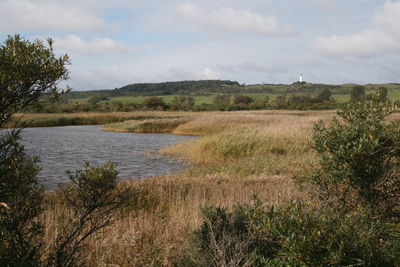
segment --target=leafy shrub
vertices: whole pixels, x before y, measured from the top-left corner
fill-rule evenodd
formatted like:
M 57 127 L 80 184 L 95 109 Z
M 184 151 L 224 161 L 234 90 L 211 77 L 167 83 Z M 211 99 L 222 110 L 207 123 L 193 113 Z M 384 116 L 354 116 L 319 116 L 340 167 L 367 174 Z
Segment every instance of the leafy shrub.
M 0 136 L 0 201 L 2 202 L 0 208 L 0 266 L 35 266 L 39 264 L 42 250 L 42 238 L 43 234 L 41 222 L 37 221 L 37 217 L 43 211 L 43 189 L 36 178 L 40 168 L 36 165 L 37 159 L 28 156 L 24 151 L 23 146 L 18 143 L 19 137 L 19 130 Z
M 153 110 L 165 110 L 167 106 L 163 98 L 158 97 L 154 96 L 152 96 L 147 98 L 146 98 L 143 104 L 144 108 L 150 109 Z
M 218 110 L 223 111 L 229 110 L 231 103 L 231 95 L 227 94 L 217 94 L 219 95 L 215 95 L 214 99 L 213 97 L 213 102 L 214 108 Z
M 233 98 L 233 106 L 235 106 L 239 109 L 244 109 L 248 108 L 250 104 L 254 102 L 254 99 L 251 97 L 246 95 L 240 94 L 235 94 Z
M 37 159 L 27 156 L 23 147 L 18 143 L 20 134 L 19 129 L 8 133 L 1 132 L 0 138 L 0 266 L 36 266 L 41 262 L 42 242 L 42 223 L 37 219 L 42 211 L 43 190 L 38 181 L 37 176 L 39 169 L 36 165 Z M 22 39 L 18 34 L 12 37 L 10 35 L 0 47 L 0 128 L 10 122 L 12 115 L 24 108 L 38 101 L 41 96 L 48 94 L 56 97 L 59 91 L 56 86 L 59 82 L 68 78 L 68 71 L 66 67 L 68 63 L 68 56 L 57 57 L 53 54 L 52 39 L 48 39 L 47 46 L 40 41 L 30 42 Z
M 309 176 L 306 182 L 311 184 L 313 189 L 312 193 L 319 196 L 324 203 L 332 207 L 337 211 L 341 210 L 345 212 L 357 206 L 367 207 L 375 216 L 382 215 L 394 218 L 399 216 L 400 182 L 400 171 L 398 163 L 400 159 L 400 123 L 395 121 L 383 122 L 384 118 L 394 110 L 394 106 L 386 101 L 382 101 L 379 95 L 369 96 L 365 101 L 353 102 L 337 113 L 341 119 L 334 119 L 329 126 L 321 122 L 315 125 L 313 146 L 321 156 L 321 169 Z
M 189 96 L 175 96 L 171 103 L 171 109 L 174 110 L 186 110 L 184 111 L 192 110 L 195 104 L 195 101 L 193 97 Z
M 388 229 L 387 225 L 371 221 L 368 217 L 357 214 L 349 214 L 345 217 L 337 216 L 331 213 L 321 213 L 308 210 L 303 202 L 293 202 L 279 207 L 265 208 L 258 199 L 253 205 L 246 205 L 238 206 L 233 212 L 229 212 L 225 209 L 213 207 L 202 210 L 206 220 L 196 234 L 196 239 L 200 253 L 200 265 L 207 266 L 352 266 L 356 265 L 371 266 L 396 266 L 397 259 L 393 256 L 392 247 L 398 245 L 394 237 L 390 239 L 382 240 Z
M 119 188 L 117 185 L 117 172 L 114 168 L 114 164 L 109 162 L 102 166 L 92 167 L 87 163 L 84 169 L 76 171 L 74 175 L 70 173 L 69 178 L 72 182 L 60 186 L 57 196 L 59 197 L 64 208 L 62 213 L 59 218 L 59 224 L 61 227 L 58 234 L 52 251 L 49 258 L 49 265 L 54 266 L 73 266 L 80 265 L 84 259 L 85 241 L 92 235 L 99 230 L 112 224 L 121 218 L 122 214 L 118 215 L 118 212 L 129 204 L 129 200 L 136 195 L 127 187 Z
M 53 42 L 50 38 L 47 46 L 38 40 L 33 42 L 26 41 L 18 35 L 11 37 L 10 35 L 1 47 L 0 45 L 0 126 L 10 120 L 11 116 L 15 113 L 37 101 L 42 95 L 49 94 L 56 96 L 59 91 L 57 85 L 59 82 L 68 78 L 68 70 L 66 67 L 69 59 L 67 55 L 58 58 L 54 55 L 52 46 Z
M 350 97 L 352 102 L 356 102 L 361 100 L 363 99 L 365 95 L 365 91 L 364 87 L 360 85 L 355 85 L 350 92 Z

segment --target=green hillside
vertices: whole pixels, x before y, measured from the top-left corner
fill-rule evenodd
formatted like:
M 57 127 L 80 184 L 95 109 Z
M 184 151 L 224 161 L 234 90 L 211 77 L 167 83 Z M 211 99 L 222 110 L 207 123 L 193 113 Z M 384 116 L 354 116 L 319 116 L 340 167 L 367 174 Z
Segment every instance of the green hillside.
M 341 104 L 351 101 L 350 92 L 360 88 L 361 85 L 353 84 L 331 85 L 327 84 L 317 84 L 302 82 L 296 82 L 292 84 L 260 84 L 244 85 L 235 81 L 221 80 L 204 80 L 202 81 L 188 81 L 157 83 L 144 83 L 132 84 L 111 90 L 80 91 L 70 92 L 54 103 L 44 99 L 36 105 L 28 107 L 24 112 L 39 113 L 66 113 L 95 111 L 102 112 L 117 112 L 122 111 L 127 112 L 140 110 L 205 111 L 218 110 L 222 111 L 243 110 L 274 109 L 308 110 L 337 109 Z M 400 103 L 400 83 L 388 83 L 386 84 L 367 84 L 361 86 L 362 94 L 372 94 L 385 87 L 385 95 L 390 99 Z
M 143 96 L 153 96 L 176 95 L 207 95 L 211 93 L 220 93 L 241 92 L 244 86 L 235 81 L 221 80 L 201 80 L 199 81 L 180 81 L 174 82 L 152 83 L 141 83 L 131 84 L 112 90 L 77 91 L 74 91 L 66 97 L 69 99 L 76 99 L 92 97 L 101 95 L 107 97 Z
M 202 80 L 200 81 L 186 81 L 155 83 L 139 83 L 131 84 L 111 90 L 79 91 L 74 91 L 65 98 L 70 99 L 86 99 L 90 97 L 96 97 L 101 96 L 105 98 L 138 97 L 138 99 L 144 99 L 141 97 L 154 96 L 171 96 L 175 95 L 206 96 L 217 94 L 244 94 L 271 95 L 273 99 L 275 95 L 289 94 L 314 93 L 316 94 L 327 88 L 333 94 L 333 98 L 344 98 L 339 95 L 348 95 L 350 91 L 357 84 L 347 84 L 335 85 L 325 84 L 303 83 L 298 82 L 291 84 L 262 84 L 242 85 L 235 81 L 221 80 Z M 390 96 L 396 99 L 400 99 L 400 84 L 396 83 L 388 83 L 386 84 L 369 84 L 363 85 L 367 93 L 371 91 L 376 90 L 381 87 L 387 88 Z M 137 103 L 142 101 L 133 101 Z

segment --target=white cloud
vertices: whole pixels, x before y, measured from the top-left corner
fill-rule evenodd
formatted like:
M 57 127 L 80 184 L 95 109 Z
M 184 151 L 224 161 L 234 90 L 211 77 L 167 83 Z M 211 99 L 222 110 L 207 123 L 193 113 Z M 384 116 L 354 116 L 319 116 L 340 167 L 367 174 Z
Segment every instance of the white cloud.
M 71 78 L 68 82 L 74 91 L 89 90 L 112 89 L 124 86 L 125 85 L 141 81 L 138 77 L 138 72 L 135 71 L 135 69 L 129 69 L 111 64 L 106 66 L 101 66 L 89 68 L 77 68 L 72 65 L 70 76 Z
M 275 74 L 280 73 L 285 73 L 287 72 L 287 68 L 286 66 L 276 65 L 277 64 L 272 65 L 266 64 L 267 65 L 262 64 L 258 64 L 253 62 L 242 62 L 242 63 L 235 65 L 218 65 L 219 69 L 225 72 L 230 73 L 237 75 L 244 73 L 249 74 L 247 73 L 264 74 L 273 73 Z
M 85 55 L 103 55 L 109 53 L 118 53 L 127 51 L 128 49 L 127 45 L 120 43 L 108 38 L 95 38 L 90 41 L 83 41 L 80 37 L 73 35 L 68 35 L 65 39 L 55 38 L 55 47 L 60 50 L 68 52 L 74 52 Z
M 219 79 L 220 77 L 217 72 L 209 67 L 205 67 L 201 69 L 191 69 L 173 68 L 160 70 L 158 73 L 151 73 L 140 70 L 140 66 L 127 66 L 123 67 L 109 65 L 111 66 L 102 66 L 91 68 L 71 68 L 71 79 L 67 82 L 73 89 L 78 91 L 83 90 L 88 90 L 111 89 L 120 87 L 131 83 L 150 82 L 160 82 L 186 80 L 196 80 Z
M 55 1 L 47 1 L 8 0 L 0 2 L 0 32 L 9 33 L 15 31 L 19 32 L 24 31 L 38 31 L 42 32 L 47 31 L 98 31 L 105 30 L 107 27 L 105 21 L 99 17 L 77 6 L 70 6 L 67 4 L 62 4 Z
M 317 50 L 324 53 L 349 57 L 353 57 L 376 56 L 385 53 L 397 51 L 400 51 L 400 2 L 386 2 L 381 10 L 375 15 L 370 28 L 358 33 L 350 35 L 323 37 L 318 37 L 314 42 L 312 46 Z
M 281 24 L 275 17 L 263 15 L 243 9 L 238 10 L 227 7 L 223 7 L 211 10 L 207 10 L 192 4 L 184 4 L 179 6 L 179 12 L 182 17 L 192 24 L 199 26 L 207 30 L 216 31 L 235 32 L 246 33 L 265 34 L 282 35 L 291 33 L 292 29 L 288 26 Z
M 219 76 L 217 72 L 208 67 L 205 67 L 200 71 L 195 74 L 197 74 L 196 76 L 200 79 L 204 79 L 208 80 L 217 79 L 219 78 Z

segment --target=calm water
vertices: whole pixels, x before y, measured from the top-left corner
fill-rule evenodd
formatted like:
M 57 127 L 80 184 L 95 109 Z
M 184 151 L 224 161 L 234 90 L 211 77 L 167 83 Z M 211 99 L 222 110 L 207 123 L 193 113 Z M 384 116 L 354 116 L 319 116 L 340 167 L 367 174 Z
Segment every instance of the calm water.
M 46 187 L 53 188 L 60 182 L 67 181 L 66 171 L 80 169 L 83 167 L 85 161 L 89 161 L 93 165 L 97 165 L 102 164 L 110 160 L 116 163 L 120 178 L 131 178 L 146 177 L 178 171 L 185 167 L 180 163 L 169 158 L 165 157 L 159 157 L 156 151 L 163 147 L 193 137 L 182 136 L 167 134 L 148 134 L 118 133 L 101 130 L 101 126 L 69 126 L 65 127 L 28 128 L 23 131 L 22 137 L 22 142 L 29 154 L 40 156 L 40 161 L 39 165 L 43 168 L 39 176 Z M 150 152 L 153 156 L 148 156 Z

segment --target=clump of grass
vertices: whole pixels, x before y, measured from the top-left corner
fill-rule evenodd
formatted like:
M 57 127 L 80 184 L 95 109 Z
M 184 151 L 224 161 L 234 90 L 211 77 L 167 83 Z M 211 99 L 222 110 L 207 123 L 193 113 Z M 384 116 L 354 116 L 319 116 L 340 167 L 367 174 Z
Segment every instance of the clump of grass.
M 280 114 L 248 113 L 235 116 L 236 114 L 217 115 L 208 119 L 218 126 L 208 128 L 212 134 L 206 134 L 198 139 L 185 141 L 161 150 L 161 154 L 173 155 L 204 167 L 196 169 L 203 171 L 202 175 L 220 173 L 227 174 L 236 179 L 245 179 L 250 176 L 259 176 L 283 175 L 296 176 L 306 169 L 313 168 L 317 160 L 315 152 L 311 150 L 308 142 L 311 137 L 313 123 L 321 118 L 320 114 L 315 114 L 301 116 L 290 114 Z M 180 127 L 204 125 L 205 120 L 201 118 L 196 118 Z M 216 128 L 224 129 L 216 132 Z
M 162 150 L 162 153 L 178 155 L 197 163 L 206 163 L 230 161 L 234 159 L 249 157 L 262 157 L 270 155 L 284 155 L 282 156 L 303 154 L 310 150 L 307 142 L 310 137 L 312 127 L 312 123 L 318 119 L 318 117 L 293 117 L 280 118 L 275 116 L 262 118 L 256 116 L 241 117 L 242 122 L 238 123 L 236 118 L 230 119 L 226 117 L 215 118 L 211 118 L 214 124 L 224 130 L 218 132 L 214 129 L 209 130 L 207 135 L 197 140 L 184 142 Z M 181 126 L 182 128 L 191 125 L 203 123 L 203 118 L 199 120 L 195 119 Z M 234 128 L 231 124 L 237 124 Z M 246 125 L 245 121 L 249 122 Z
M 119 123 L 115 123 L 109 124 L 104 126 L 103 130 L 123 132 L 149 133 L 171 133 L 178 126 L 187 122 L 189 120 L 186 118 L 165 118 L 163 119 L 151 119 L 139 121 L 135 120 L 131 120 Z
M 245 113 L 241 114 L 242 113 L 233 112 L 235 113 L 221 114 L 217 113 L 213 114 L 209 114 L 202 116 L 197 117 L 190 121 L 177 127 L 173 132 L 177 134 L 192 135 L 200 135 L 198 136 L 213 134 L 232 129 L 245 125 L 249 127 L 253 125 L 265 124 L 268 125 L 271 121 L 271 117 L 265 117 L 257 115 L 249 115 Z
M 312 118 L 314 121 L 319 118 L 330 116 L 332 112 L 313 112 L 309 111 L 305 112 L 283 111 L 238 111 L 234 112 L 211 112 L 204 114 L 195 116 L 193 120 L 179 126 L 174 131 L 175 134 L 196 135 L 202 136 L 229 130 L 236 129 L 244 126 L 248 127 L 276 125 L 283 121 L 298 124 L 297 121 L 303 121 Z

